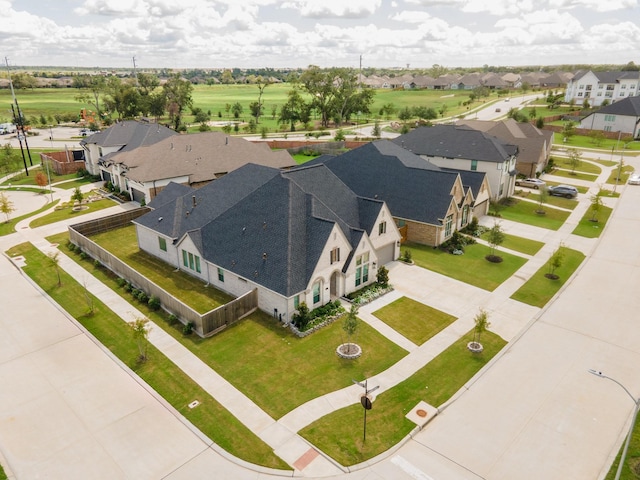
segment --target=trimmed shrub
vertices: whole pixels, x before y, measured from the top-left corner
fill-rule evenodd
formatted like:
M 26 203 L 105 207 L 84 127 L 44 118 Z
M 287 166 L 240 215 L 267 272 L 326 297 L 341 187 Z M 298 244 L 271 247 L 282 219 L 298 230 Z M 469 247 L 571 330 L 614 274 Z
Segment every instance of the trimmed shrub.
M 193 322 L 189 322 L 183 326 L 182 333 L 185 335 L 189 335 L 193 332 L 193 328 L 194 326 Z
M 179 318 L 174 314 L 170 314 L 168 318 L 168 320 L 169 324 L 173 326 L 174 325 L 178 323 L 179 323 Z
M 161 307 L 161 303 L 159 298 L 156 296 L 151 296 L 148 300 L 148 305 L 152 310 L 156 310 L 157 311 Z

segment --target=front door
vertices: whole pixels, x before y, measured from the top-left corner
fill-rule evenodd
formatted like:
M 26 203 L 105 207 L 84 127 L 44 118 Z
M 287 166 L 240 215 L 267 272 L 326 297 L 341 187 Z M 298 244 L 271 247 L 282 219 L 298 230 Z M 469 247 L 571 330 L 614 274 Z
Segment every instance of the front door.
M 338 297 L 337 289 L 338 279 L 338 272 L 333 272 L 330 279 L 330 299 L 334 299 Z

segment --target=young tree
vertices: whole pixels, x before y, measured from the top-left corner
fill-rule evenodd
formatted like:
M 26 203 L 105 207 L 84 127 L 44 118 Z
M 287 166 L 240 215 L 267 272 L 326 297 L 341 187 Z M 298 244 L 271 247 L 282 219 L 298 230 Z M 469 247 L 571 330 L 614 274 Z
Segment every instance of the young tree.
M 581 162 L 582 152 L 577 150 L 578 149 L 569 149 L 568 152 L 569 156 L 569 160 L 568 160 L 570 167 L 571 165 L 571 170 L 570 174 L 572 175 L 576 175 L 575 169 L 580 166 Z
M 357 331 L 359 326 L 359 322 L 357 317 L 358 309 L 356 305 L 352 304 L 349 312 L 346 316 L 343 322 L 342 327 L 347 335 L 347 343 L 353 343 L 351 339 L 355 335 Z
M 564 258 L 563 244 L 561 242 L 559 246 L 553 253 L 550 259 L 549 264 L 549 269 L 547 274 L 545 274 L 546 277 L 554 280 L 560 278 L 554 273 L 558 268 L 562 266 Z
M 36 175 L 35 180 L 36 184 L 41 187 L 45 187 L 48 183 L 46 175 L 41 171 L 39 171 Z
M 242 105 L 238 102 L 237 102 L 232 105 L 231 110 L 235 119 L 239 119 L 239 118 L 243 111 L 243 109 Z
M 548 191 L 547 189 L 544 185 L 543 187 L 539 189 L 538 196 L 539 194 L 538 201 L 539 199 L 538 208 L 536 211 L 536 213 L 544 214 L 546 212 L 544 208 L 544 204 L 547 202 L 548 198 Z
M 54 268 L 57 275 L 57 281 L 58 279 L 57 286 L 60 287 L 61 285 L 61 277 L 59 269 L 60 268 L 59 263 L 60 260 L 59 255 L 59 251 L 55 251 L 48 254 L 48 259 L 49 265 L 53 267 Z
M 147 358 L 148 337 L 149 331 L 149 320 L 146 318 L 136 318 L 134 321 L 129 323 L 132 330 L 134 340 L 136 341 L 139 351 L 139 360 L 144 362 Z
M 374 126 L 372 130 L 372 134 L 375 138 L 379 138 L 381 137 L 381 133 L 380 124 L 378 120 L 376 120 L 374 124 Z
M 488 313 L 484 309 L 480 309 L 479 313 L 474 317 L 474 337 L 473 342 L 476 346 L 481 347 L 480 340 L 481 334 L 488 330 L 491 325 L 488 319 Z
M 494 225 L 488 231 L 488 235 L 487 240 L 489 244 L 491 250 L 490 254 L 485 258 L 492 262 L 498 262 L 502 260 L 502 258 L 494 253 L 497 246 L 501 245 L 504 241 L 505 235 L 499 222 L 494 221 Z
M 81 187 L 76 187 L 71 197 L 71 200 L 76 201 L 81 205 L 84 198 L 84 196 L 80 188 Z
M 599 191 L 597 194 L 591 195 L 590 200 L 591 203 L 590 208 L 592 215 L 590 220 L 593 222 L 598 222 L 597 216 L 601 209 L 603 205 L 602 198 Z
M 10 199 L 4 192 L 0 192 L 0 210 L 6 217 L 6 222 L 9 222 L 11 213 L 16 210 L 13 203 Z
M 254 116 L 256 119 L 256 123 L 259 123 L 259 118 L 262 113 L 263 107 L 263 103 L 262 99 L 264 91 L 272 82 L 267 78 L 263 78 L 261 75 L 256 78 L 256 86 L 258 87 L 259 93 L 257 104 L 257 108 L 255 109 Z
M 576 134 L 576 128 L 574 123 L 569 121 L 570 122 L 566 122 L 561 133 L 566 141 L 570 140 L 570 138 Z

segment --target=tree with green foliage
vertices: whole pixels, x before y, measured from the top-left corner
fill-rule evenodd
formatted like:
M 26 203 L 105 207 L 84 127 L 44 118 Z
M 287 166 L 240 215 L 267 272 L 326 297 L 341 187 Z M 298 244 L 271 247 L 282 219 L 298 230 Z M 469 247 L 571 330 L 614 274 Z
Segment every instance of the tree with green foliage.
M 387 268 L 384 265 L 379 267 L 377 272 L 376 275 L 376 280 L 377 284 L 385 288 L 388 286 L 389 282 L 389 273 Z
M 72 201 L 77 201 L 81 205 L 84 198 L 84 196 L 79 186 L 75 188 L 71 198 Z
M 0 211 L 4 214 L 6 218 L 6 222 L 9 222 L 11 213 L 16 210 L 13 203 L 10 199 L 4 192 L 0 192 Z
M 258 88 L 259 92 L 258 99 L 256 107 L 251 109 L 252 113 L 256 120 L 257 125 L 259 122 L 259 118 L 262 113 L 263 107 L 263 103 L 262 98 L 265 90 L 272 82 L 268 78 L 264 78 L 261 76 L 257 76 L 255 83 Z
M 48 259 L 49 265 L 53 267 L 57 275 L 57 286 L 60 287 L 61 285 L 60 264 L 59 250 L 54 252 L 52 252 L 47 255 Z
M 550 259 L 549 264 L 549 269 L 547 274 L 545 274 L 546 277 L 554 280 L 560 278 L 555 273 L 556 270 L 562 266 L 564 258 L 564 253 L 562 249 L 564 245 L 560 243 L 559 247 L 554 251 Z
M 156 90 L 160 85 L 160 81 L 156 75 L 148 73 L 137 73 L 137 87 L 139 98 L 138 108 L 143 116 L 152 115 L 156 115 L 152 112 L 157 111 L 157 108 L 154 108 L 154 103 L 157 102 L 157 94 Z M 164 111 L 164 105 L 162 111 L 159 116 L 161 116 Z
M 580 166 L 581 162 L 582 152 L 574 148 L 568 150 L 569 159 L 568 162 L 571 168 L 570 175 L 576 175 L 575 169 Z
M 601 190 L 596 194 L 591 195 L 590 200 L 591 203 L 590 208 L 592 215 L 590 221 L 594 222 L 598 222 L 598 217 L 597 219 L 598 213 L 602 210 L 603 202 L 601 194 L 602 190 Z
M 192 105 L 193 101 L 192 96 L 193 86 L 188 80 L 182 79 L 179 73 L 170 76 L 166 83 L 163 86 L 163 92 L 166 99 L 166 104 L 170 120 L 176 131 L 179 130 L 182 120 L 182 114 L 184 110 Z
M 386 103 L 380 108 L 379 113 L 380 115 L 385 117 L 386 120 L 390 120 L 391 117 L 397 110 L 394 104 L 392 103 Z
M 88 76 L 82 76 L 77 82 L 74 76 L 74 84 L 82 85 L 82 92 L 75 96 L 75 100 L 81 103 L 85 103 L 93 106 L 96 112 L 96 117 L 98 121 L 102 120 L 103 113 L 102 108 L 102 101 L 103 97 L 107 92 L 107 84 L 106 77 L 99 75 Z
M 358 307 L 354 304 L 352 304 L 349 313 L 345 317 L 343 321 L 342 327 L 347 335 L 347 343 L 353 343 L 352 338 L 357 332 L 359 326 L 359 322 L 357 316 L 358 311 Z
M 491 325 L 488 319 L 488 313 L 484 309 L 480 309 L 479 313 L 474 317 L 474 335 L 472 345 L 472 351 L 482 351 L 482 346 L 480 343 L 480 339 L 481 335 L 489 329 Z
M 380 124 L 378 120 L 375 120 L 373 129 L 372 130 L 372 136 L 376 138 L 380 138 L 381 136 L 381 131 Z
M 289 91 L 286 103 L 281 107 L 278 119 L 278 123 L 283 124 L 290 123 L 290 131 L 295 131 L 295 126 L 297 122 L 303 121 L 304 111 L 308 110 L 307 106 L 298 89 L 295 87 Z
M 238 102 L 235 102 L 231 107 L 231 111 L 235 119 L 239 119 L 241 114 L 243 113 L 243 109 L 242 105 Z
M 538 208 L 536 211 L 536 213 L 544 214 L 546 212 L 544 208 L 544 206 L 548 199 L 548 192 L 547 188 L 544 186 L 538 190 Z
M 139 355 L 138 359 L 141 361 L 146 361 L 147 359 L 148 337 L 150 329 L 149 324 L 149 320 L 143 317 L 141 318 L 137 318 L 133 321 L 128 323 L 131 329 L 133 337 L 136 342 L 139 351 Z
M 106 86 L 106 93 L 104 101 L 105 107 L 112 112 L 117 110 L 118 114 L 118 119 L 131 119 L 138 115 L 140 111 L 140 95 L 134 84 L 131 80 L 122 81 L 119 77 L 109 77 Z
M 494 220 L 494 225 L 488 230 L 488 234 L 487 241 L 489 244 L 490 250 L 490 254 L 485 258 L 488 260 L 494 262 L 500 261 L 501 257 L 495 254 L 496 248 L 504 242 L 505 235 L 499 222 Z

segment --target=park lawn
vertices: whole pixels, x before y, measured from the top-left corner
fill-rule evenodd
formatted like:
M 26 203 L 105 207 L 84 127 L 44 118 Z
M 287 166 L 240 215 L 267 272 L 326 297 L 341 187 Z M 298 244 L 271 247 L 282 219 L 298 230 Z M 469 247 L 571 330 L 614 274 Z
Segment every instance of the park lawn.
M 542 308 L 559 290 L 579 266 L 586 256 L 583 253 L 566 247 L 560 247 L 560 251 L 564 254 L 562 265 L 556 269 L 555 273 L 560 278 L 556 280 L 549 279 L 544 276 L 550 271 L 550 260 L 545 263 L 526 283 L 511 296 L 512 299 L 537 307 Z
M 6 221 L 0 223 L 0 236 L 8 235 L 15 232 L 15 228 L 16 224 L 25 219 L 43 212 L 53 207 L 58 204 L 59 200 L 60 199 L 56 199 L 53 203 L 48 203 L 39 209 L 35 211 L 10 220 Z
M 452 323 L 458 318 L 406 297 L 402 297 L 374 312 L 372 314 L 381 320 L 402 335 L 417 345 L 421 345 Z
M 29 228 L 35 228 L 41 226 L 76 217 L 80 217 L 86 214 L 112 207 L 117 204 L 113 200 L 107 199 L 100 200 L 83 204 L 87 209 L 78 211 L 74 211 L 71 204 L 63 208 L 57 209 L 46 215 L 35 219 L 29 223 Z
M 313 159 L 318 157 L 319 155 L 315 154 L 311 155 L 303 153 L 300 153 L 292 155 L 293 159 L 295 160 L 297 164 L 303 164 Z
M 567 198 L 550 195 L 547 195 L 545 205 L 550 205 L 558 207 L 572 210 L 578 205 L 578 201 L 573 199 L 567 199 Z M 539 205 L 540 198 L 540 194 L 522 190 L 518 190 L 514 193 L 517 197 L 529 199 L 536 202 L 537 205 Z
M 221 447 L 237 457 L 249 462 L 268 467 L 291 470 L 289 466 L 273 453 L 272 449 L 254 434 L 181 370 L 152 345 L 148 345 L 148 361 L 138 362 L 139 351 L 130 329 L 125 322 L 98 299 L 84 290 L 82 286 L 60 268 L 61 286 L 57 286 L 57 276 L 47 257 L 28 242 L 12 248 L 8 252 L 9 256 L 23 255 L 26 259 L 25 273 L 30 277 L 49 295 L 118 358 L 139 376 L 193 424 Z M 187 405 L 196 398 L 202 403 L 192 410 Z M 90 314 L 86 294 L 90 297 L 95 311 Z
M 131 303 L 251 399 L 274 418 L 279 418 L 298 406 L 316 397 L 350 385 L 352 379 L 366 378 L 385 370 L 405 356 L 407 352 L 381 335 L 362 321 L 354 340 L 364 349 L 360 359 L 350 361 L 339 358 L 335 352 L 336 348 L 347 340 L 340 320 L 302 339 L 298 338 L 287 328 L 264 312 L 258 311 L 210 338 L 202 339 L 194 335 L 186 338 L 182 332 L 182 324 L 170 325 L 167 319 L 137 301 L 117 285 L 115 276 L 96 266 L 90 258 L 83 260 L 77 254 L 70 257 Z M 62 251 L 67 253 L 67 234 L 63 233 L 46 238 L 53 243 L 58 243 Z M 305 388 L 295 388 L 294 385 L 305 385 Z
M 592 181 L 592 182 L 597 180 L 598 176 L 591 174 L 582 172 L 577 169 L 572 173 L 570 169 L 565 170 L 560 168 L 556 168 L 549 174 L 554 176 L 587 181 Z
M 233 297 L 211 286 L 206 287 L 203 281 L 182 271 L 175 272 L 175 267 L 139 249 L 134 225 L 130 225 L 91 236 L 91 240 L 104 248 L 121 260 L 158 285 L 190 306 L 199 313 L 205 313 L 229 302 Z
M 419 266 L 486 290 L 492 291 L 509 278 L 527 261 L 525 258 L 503 252 L 498 253 L 503 258 L 503 262 L 499 263 L 488 262 L 485 258 L 491 251 L 489 247 L 479 244 L 470 245 L 466 246 L 464 255 L 454 255 L 436 248 L 424 245 L 406 242 L 402 247 L 410 251 L 412 260 Z
M 421 401 L 437 407 L 447 401 L 461 388 L 505 346 L 507 342 L 491 332 L 485 332 L 480 340 L 485 349 L 479 355 L 467 351 L 466 344 L 473 339 L 473 333 L 469 332 L 407 379 L 376 397 L 372 409 L 367 412 L 367 429 L 366 442 L 363 442 L 363 409 L 356 397 L 354 404 L 331 413 L 300 430 L 299 434 L 321 450 L 344 466 L 356 465 L 372 458 L 396 445 L 417 426 L 404 416 Z M 370 381 L 369 387 L 376 386 Z
M 634 171 L 634 167 L 630 165 L 623 165 L 619 175 L 618 174 L 618 169 L 614 169 L 611 173 L 606 182 L 607 184 L 618 185 L 622 185 L 627 182 L 630 175 Z
M 509 205 L 501 205 L 499 212 L 499 216 L 504 219 L 532 225 L 553 230 L 558 230 L 564 223 L 570 214 L 570 212 L 553 208 L 545 208 L 544 211 L 547 212 L 543 215 L 535 213 L 540 208 L 537 203 L 523 201 L 517 200 L 512 198 Z
M 593 150 L 598 150 L 602 151 L 603 158 L 611 155 L 612 149 L 616 150 L 620 147 L 620 143 L 617 138 L 605 138 L 597 145 L 591 137 L 584 135 L 574 135 L 569 138 L 568 137 L 566 142 L 563 141 L 564 135 L 560 132 L 555 132 L 553 143 L 557 146 L 587 148 Z M 626 150 L 640 150 L 640 142 L 632 142 L 627 144 Z M 563 125 L 567 122 L 561 122 L 560 125 Z
M 47 177 L 47 171 L 40 166 L 29 170 L 29 174 L 28 176 L 22 171 L 4 181 L 2 185 L 9 185 L 15 186 L 28 185 L 37 186 L 36 177 L 39 173 L 43 173 L 46 177 L 51 179 L 51 183 L 54 184 L 61 181 L 76 179 L 79 177 L 74 173 L 71 174 L 59 175 L 51 170 L 49 172 L 49 177 Z
M 599 237 L 607 222 L 613 210 L 612 208 L 602 205 L 596 216 L 597 222 L 591 221 L 593 213 L 590 207 L 583 216 L 579 223 L 573 231 L 572 234 L 590 238 L 595 238 Z
M 504 242 L 499 246 L 522 253 L 529 255 L 535 255 L 544 245 L 545 243 L 523 237 L 508 234 L 504 234 Z M 480 235 L 480 238 L 487 240 L 490 232 L 486 231 Z

